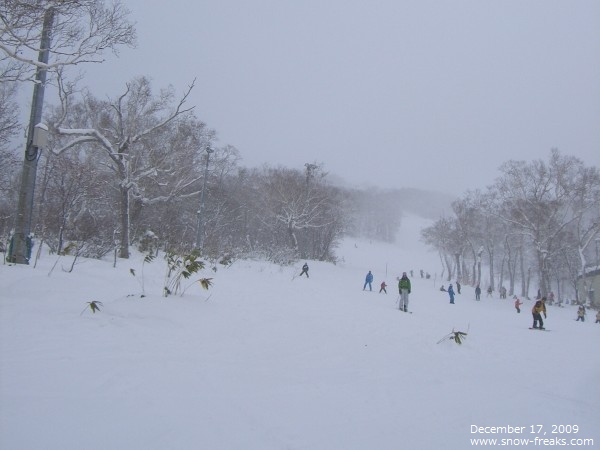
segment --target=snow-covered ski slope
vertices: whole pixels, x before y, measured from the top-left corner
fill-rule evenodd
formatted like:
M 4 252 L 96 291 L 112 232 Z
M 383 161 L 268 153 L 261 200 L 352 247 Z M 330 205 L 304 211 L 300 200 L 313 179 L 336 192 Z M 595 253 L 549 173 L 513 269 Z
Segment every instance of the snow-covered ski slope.
M 576 307 L 549 307 L 546 325 L 552 333 L 531 333 L 531 301 L 525 300 L 518 315 L 511 299 L 485 298 L 476 303 L 472 287 L 464 286 L 454 306 L 439 288 L 441 267 L 437 255 L 426 251 L 417 234 L 426 221 L 412 217 L 405 218 L 397 245 L 348 239 L 339 247 L 340 262 L 336 265 L 308 260 L 310 279 L 298 277 L 304 260 L 289 268 L 258 261 L 235 261 L 231 267 L 205 271 L 200 275 L 214 278 L 209 292 L 185 280 L 186 296 L 161 297 L 166 266 L 162 258 L 143 266 L 139 256 L 113 266 L 111 261 L 81 260 L 69 274 L 72 258 L 45 254 L 34 267 L 0 265 L 0 448 L 10 450 L 202 449 L 313 450 L 472 449 L 480 439 L 531 439 L 547 439 L 594 439 L 594 446 L 600 445 L 600 359 L 598 355 L 600 324 L 594 324 L 592 310 L 585 323 L 575 322 Z M 397 310 L 397 275 L 414 270 L 408 315 Z M 449 340 L 436 343 L 454 329 L 469 333 L 461 346 Z M 374 273 L 373 293 L 361 290 L 368 270 Z M 553 434 L 558 425 L 578 426 L 578 433 Z M 86 307 L 88 301 L 102 301 L 101 311 L 93 314 Z M 430 281 L 419 278 L 420 268 L 432 273 Z M 388 294 L 378 294 L 380 282 L 388 283 Z M 494 434 L 491 427 L 507 427 Z

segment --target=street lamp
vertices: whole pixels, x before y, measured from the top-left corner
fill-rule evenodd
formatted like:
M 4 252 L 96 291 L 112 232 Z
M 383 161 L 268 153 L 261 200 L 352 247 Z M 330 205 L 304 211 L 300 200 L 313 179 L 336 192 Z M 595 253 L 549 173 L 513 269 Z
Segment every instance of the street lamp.
M 206 163 L 205 167 L 203 185 L 200 198 L 200 203 L 198 213 L 197 233 L 196 244 L 196 248 L 201 251 L 203 250 L 204 236 L 204 232 L 203 228 L 204 222 L 203 220 L 204 200 L 207 178 L 209 163 L 210 155 L 215 151 L 208 146 L 206 149 L 207 156 L 206 157 Z

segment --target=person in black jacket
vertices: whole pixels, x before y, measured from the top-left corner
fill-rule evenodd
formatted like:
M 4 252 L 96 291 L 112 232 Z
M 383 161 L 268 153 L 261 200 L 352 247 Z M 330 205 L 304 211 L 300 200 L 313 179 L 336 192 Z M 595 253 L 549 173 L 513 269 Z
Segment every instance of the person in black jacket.
M 308 272 L 309 268 L 307 263 L 305 262 L 302 268 L 302 271 L 300 275 L 301 277 L 304 273 L 308 279 L 309 277 Z
M 546 309 L 545 302 L 546 298 L 542 297 L 539 301 L 538 299 L 532 309 L 533 323 L 532 329 L 538 329 L 542 330 L 544 329 L 542 317 L 542 313 L 546 319 Z

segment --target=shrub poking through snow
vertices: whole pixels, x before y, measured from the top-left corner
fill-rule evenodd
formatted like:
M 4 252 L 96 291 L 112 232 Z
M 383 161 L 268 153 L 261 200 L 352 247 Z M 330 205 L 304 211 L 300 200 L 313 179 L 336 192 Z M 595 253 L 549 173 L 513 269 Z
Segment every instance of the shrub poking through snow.
M 461 345 L 464 340 L 465 340 L 468 333 L 460 331 L 455 331 L 453 328 L 453 330 L 442 338 L 437 342 L 438 344 L 444 341 L 445 340 L 452 340 L 459 345 Z
M 180 291 L 182 279 L 188 279 L 193 275 L 197 273 L 205 267 L 204 262 L 199 259 L 199 250 L 193 250 L 189 255 L 178 255 L 174 253 L 169 253 L 165 256 L 168 266 L 163 293 L 165 297 L 176 294 Z M 203 288 L 207 289 L 210 287 L 212 278 L 202 278 L 198 280 Z
M 102 303 L 99 301 L 90 301 L 92 302 L 87 302 L 87 305 L 85 309 L 83 310 L 81 314 L 87 310 L 88 308 L 94 313 L 97 311 L 101 311 L 100 308 L 101 305 L 102 307 Z

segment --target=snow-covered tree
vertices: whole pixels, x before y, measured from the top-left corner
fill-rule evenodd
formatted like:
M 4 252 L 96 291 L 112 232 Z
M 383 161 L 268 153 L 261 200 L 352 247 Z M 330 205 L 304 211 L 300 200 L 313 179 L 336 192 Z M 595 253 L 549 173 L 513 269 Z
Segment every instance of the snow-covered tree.
M 129 12 L 119 0 L 112 1 L 108 5 L 102 0 L 3 0 L 0 4 L 0 82 L 13 81 L 35 81 L 36 71 L 43 68 L 49 74 L 68 66 L 75 66 L 85 63 L 98 63 L 103 61 L 102 54 L 108 50 L 116 53 L 121 45 L 134 46 L 136 41 L 135 27 L 128 20 Z M 37 57 L 41 50 L 40 46 L 44 22 L 50 22 L 52 40 L 48 63 L 40 62 Z
M 263 225 L 280 239 L 284 236 L 290 249 L 299 257 L 304 258 L 311 257 L 325 259 L 332 242 L 337 238 L 342 228 L 340 221 L 340 199 L 336 195 L 335 189 L 329 187 L 323 182 L 326 176 L 321 167 L 315 166 L 309 176 L 297 170 L 281 168 L 273 169 L 267 169 L 258 186 L 259 194 L 260 213 L 259 217 Z
M 430 246 L 438 251 L 443 268 L 447 273 L 446 277 L 447 281 L 453 280 L 453 268 L 454 256 L 458 248 L 461 244 L 457 241 L 459 234 L 455 218 L 451 217 L 440 217 L 434 224 L 420 231 L 423 242 Z
M 19 109 L 16 100 L 16 87 L 14 84 L 6 83 L 0 83 L 0 150 L 7 150 L 7 144 L 17 133 L 19 129 L 18 113 Z
M 557 150 L 553 150 L 549 162 L 538 160 L 528 164 L 523 162 L 513 161 L 506 162 L 501 168 L 502 176 L 497 180 L 496 191 L 503 206 L 500 218 L 515 227 L 530 241 L 535 251 L 541 292 L 545 295 L 549 291 L 550 275 L 550 259 L 559 257 L 558 251 L 561 237 L 567 229 L 576 219 L 570 207 L 576 197 L 576 186 L 578 159 L 562 156 Z
M 120 257 L 125 258 L 129 257 L 131 205 L 132 199 L 142 205 L 150 205 L 154 203 L 167 201 L 184 196 L 190 197 L 198 195 L 198 182 L 201 177 L 198 158 L 211 139 L 211 132 L 200 122 L 193 117 L 192 108 L 184 105 L 194 85 L 190 85 L 180 98 L 176 101 L 173 88 L 163 89 L 157 94 L 153 93 L 150 81 L 143 76 L 127 83 L 124 93 L 110 100 L 100 101 L 88 92 L 79 103 L 64 107 L 68 102 L 68 98 L 63 99 L 63 109 L 55 115 L 51 125 L 51 131 L 62 139 L 54 149 L 57 155 L 85 145 L 103 155 L 103 163 L 114 176 L 113 186 L 118 196 L 120 228 Z

